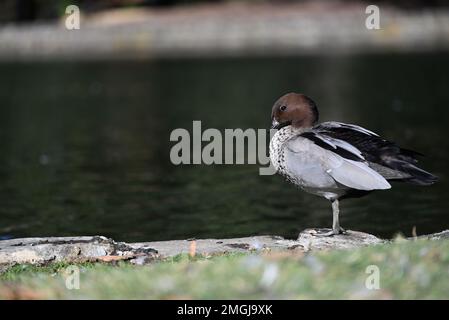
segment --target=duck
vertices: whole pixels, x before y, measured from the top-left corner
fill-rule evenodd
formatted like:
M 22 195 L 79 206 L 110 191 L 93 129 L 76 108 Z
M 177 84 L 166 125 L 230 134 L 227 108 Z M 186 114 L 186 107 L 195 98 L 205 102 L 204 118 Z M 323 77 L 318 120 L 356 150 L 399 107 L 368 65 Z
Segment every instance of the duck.
M 314 234 L 318 236 L 332 236 L 348 233 L 339 224 L 339 202 L 344 199 L 361 197 L 377 190 L 386 190 L 392 187 L 390 183 L 394 181 L 404 182 L 422 186 L 432 185 L 438 180 L 436 176 L 418 167 L 417 164 L 420 153 L 400 147 L 395 143 L 384 139 L 374 132 L 357 125 L 334 121 L 318 123 L 319 113 L 316 103 L 309 97 L 304 94 L 291 92 L 280 97 L 273 105 L 271 115 L 271 128 L 276 130 L 270 141 L 269 148 L 270 161 L 277 173 L 282 176 L 289 182 L 309 193 L 325 198 L 331 202 L 333 218 L 332 229 L 322 229 Z

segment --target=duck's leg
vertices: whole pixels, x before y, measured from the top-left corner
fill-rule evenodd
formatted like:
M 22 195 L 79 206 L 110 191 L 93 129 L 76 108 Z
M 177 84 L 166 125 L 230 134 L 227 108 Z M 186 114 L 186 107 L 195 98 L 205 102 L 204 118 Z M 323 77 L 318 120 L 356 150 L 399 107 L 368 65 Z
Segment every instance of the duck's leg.
M 333 199 L 335 200 L 331 200 L 332 205 L 333 217 L 333 221 L 332 230 L 328 232 L 324 233 L 318 233 L 315 235 L 320 236 L 330 236 L 347 233 L 346 232 L 340 225 L 339 222 L 339 203 L 338 199 Z
M 333 234 L 339 234 L 347 232 L 340 226 L 339 221 L 339 201 L 340 200 L 336 199 L 332 201 L 333 219 L 333 225 L 332 229 Z

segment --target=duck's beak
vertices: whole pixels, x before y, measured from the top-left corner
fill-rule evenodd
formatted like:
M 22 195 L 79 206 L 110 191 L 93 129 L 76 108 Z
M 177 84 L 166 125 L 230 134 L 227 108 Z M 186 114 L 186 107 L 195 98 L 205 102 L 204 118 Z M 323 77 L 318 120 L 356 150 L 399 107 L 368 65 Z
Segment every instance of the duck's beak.
M 292 124 L 292 122 L 290 121 L 286 121 L 281 123 L 277 121 L 274 118 L 272 121 L 271 129 L 276 129 L 278 130 L 282 128 Z

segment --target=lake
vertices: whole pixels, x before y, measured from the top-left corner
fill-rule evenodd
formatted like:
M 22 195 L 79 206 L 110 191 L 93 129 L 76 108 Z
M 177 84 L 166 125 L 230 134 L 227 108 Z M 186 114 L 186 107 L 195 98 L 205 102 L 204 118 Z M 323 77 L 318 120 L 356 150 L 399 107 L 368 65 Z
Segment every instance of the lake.
M 330 202 L 300 191 L 277 176 L 259 176 L 259 165 L 172 165 L 168 154 L 174 143 L 169 140 L 171 131 L 176 128 L 192 129 L 192 120 L 201 120 L 203 128 L 269 128 L 272 103 L 282 94 L 293 91 L 306 93 L 317 101 L 322 121 L 333 120 L 359 124 L 406 148 L 413 149 L 427 155 L 420 160 L 420 166 L 439 176 L 441 181 L 429 188 L 396 183 L 391 190 L 373 193 L 364 198 L 341 201 L 341 223 L 344 228 L 368 232 L 381 237 L 391 237 L 398 233 L 410 236 L 414 225 L 419 235 L 449 228 L 448 140 L 449 134 L 449 55 L 445 52 L 414 54 L 330 55 L 297 57 L 88 62 L 0 63 L 0 238 L 47 236 L 102 235 L 122 241 L 142 241 L 213 237 L 217 238 L 269 234 L 295 238 L 300 230 L 310 227 L 330 227 L 332 222 Z

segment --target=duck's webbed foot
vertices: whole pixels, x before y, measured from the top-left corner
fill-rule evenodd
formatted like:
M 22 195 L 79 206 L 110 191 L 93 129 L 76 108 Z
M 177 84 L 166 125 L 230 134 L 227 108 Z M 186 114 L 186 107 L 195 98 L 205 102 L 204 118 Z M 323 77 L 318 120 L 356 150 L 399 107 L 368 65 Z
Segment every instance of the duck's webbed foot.
M 333 220 L 332 229 L 328 232 L 320 232 L 320 230 L 317 230 L 317 233 L 314 234 L 315 236 L 326 237 L 342 234 L 346 234 L 346 230 L 341 227 L 339 221 L 339 203 L 338 199 L 333 199 L 332 202 L 333 216 Z M 324 229 L 327 230 L 329 229 Z
M 314 236 L 321 237 L 328 237 L 341 234 L 347 234 L 346 230 L 340 227 L 339 228 L 333 229 L 332 229 L 329 231 L 324 231 L 330 229 L 318 229 L 316 233 L 313 233 Z

